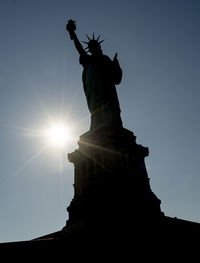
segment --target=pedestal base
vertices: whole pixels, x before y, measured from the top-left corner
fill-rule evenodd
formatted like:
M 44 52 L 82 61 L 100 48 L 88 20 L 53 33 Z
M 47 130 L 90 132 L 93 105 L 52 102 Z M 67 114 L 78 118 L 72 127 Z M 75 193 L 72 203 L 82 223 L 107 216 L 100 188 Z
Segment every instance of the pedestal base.
M 105 127 L 92 133 L 88 132 L 82 135 L 78 143 L 79 149 L 68 155 L 69 161 L 73 163 L 75 168 L 74 187 L 74 197 L 70 205 L 67 209 L 69 213 L 69 218 L 66 225 L 66 229 L 74 231 L 87 228 L 98 229 L 106 229 L 110 231 L 126 227 L 128 229 L 139 224 L 144 226 L 152 222 L 158 221 L 163 215 L 160 208 L 160 201 L 152 191 L 150 187 L 149 180 L 146 169 L 144 159 L 148 154 L 148 148 L 141 146 L 136 143 L 136 138 L 132 132 L 124 128 L 114 129 L 111 127 Z

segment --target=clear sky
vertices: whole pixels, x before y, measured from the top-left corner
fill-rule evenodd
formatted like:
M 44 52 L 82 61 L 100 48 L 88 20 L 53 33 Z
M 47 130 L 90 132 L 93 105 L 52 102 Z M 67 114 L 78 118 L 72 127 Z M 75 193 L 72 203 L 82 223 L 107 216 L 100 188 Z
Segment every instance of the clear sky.
M 0 242 L 30 239 L 59 230 L 64 226 L 68 216 L 66 209 L 73 196 L 73 165 L 67 161 L 67 154 L 77 148 L 77 141 L 80 135 L 89 130 L 89 115 L 83 90 L 81 78 L 82 69 L 79 64 L 78 55 L 65 29 L 65 24 L 70 17 L 77 21 L 77 34 L 81 40 L 86 40 L 85 34 L 100 33 L 105 40 L 102 46 L 104 53 L 112 58 L 116 51 L 123 71 L 123 81 L 117 88 L 120 102 L 124 127 L 134 132 L 137 137 L 137 143 L 149 147 L 150 154 L 146 161 L 147 168 L 152 190 L 162 201 L 161 208 L 165 215 L 200 222 L 200 178 L 199 173 L 200 153 L 200 88 L 200 1 L 192 0 L 90 0 L 0 0 L 0 7 L 0 163 L 1 170 L 0 177 Z M 53 145 L 46 147 L 46 138 L 40 134 L 41 130 L 47 127 L 50 119 L 57 121 L 63 118 L 72 131 L 73 140 L 61 149 Z

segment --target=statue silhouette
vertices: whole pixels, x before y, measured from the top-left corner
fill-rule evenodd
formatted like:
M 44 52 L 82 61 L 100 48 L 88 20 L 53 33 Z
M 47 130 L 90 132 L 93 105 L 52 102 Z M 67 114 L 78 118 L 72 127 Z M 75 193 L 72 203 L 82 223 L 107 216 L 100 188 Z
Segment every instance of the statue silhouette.
M 119 64 L 116 52 L 114 59 L 112 60 L 107 56 L 103 54 L 100 44 L 104 41 L 99 41 L 100 36 L 95 40 L 94 32 L 91 39 L 87 34 L 88 42 L 82 41 L 88 45 L 85 50 L 79 41 L 75 32 L 76 28 L 75 21 L 69 20 L 66 26 L 66 28 L 69 33 L 71 38 L 74 42 L 76 48 L 80 55 L 80 63 L 83 67 L 83 72 L 82 76 L 83 86 L 86 97 L 89 110 L 91 114 L 91 123 L 90 130 L 97 129 L 106 126 L 122 127 L 122 121 L 120 115 L 120 107 L 115 85 L 117 85 L 121 82 L 122 76 L 122 71 Z

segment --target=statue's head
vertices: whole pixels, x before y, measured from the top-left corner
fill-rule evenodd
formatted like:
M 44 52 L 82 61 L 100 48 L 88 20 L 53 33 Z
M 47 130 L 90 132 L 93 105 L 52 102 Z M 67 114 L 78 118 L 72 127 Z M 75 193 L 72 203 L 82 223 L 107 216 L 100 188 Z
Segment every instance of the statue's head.
M 101 44 L 104 40 L 99 41 L 100 36 L 96 39 L 95 40 L 94 34 L 93 32 L 93 36 L 92 40 L 88 35 L 86 35 L 89 41 L 87 41 L 89 42 L 81 41 L 89 46 L 85 47 L 87 48 L 85 49 L 93 55 L 101 55 L 102 53 Z

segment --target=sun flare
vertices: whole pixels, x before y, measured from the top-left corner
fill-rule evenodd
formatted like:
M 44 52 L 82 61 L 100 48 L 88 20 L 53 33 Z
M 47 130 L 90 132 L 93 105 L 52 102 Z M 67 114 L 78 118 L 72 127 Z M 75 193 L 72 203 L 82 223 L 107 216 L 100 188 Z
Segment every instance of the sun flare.
M 44 134 L 46 138 L 48 144 L 55 146 L 64 147 L 67 143 L 67 142 L 71 141 L 72 137 L 71 135 L 70 128 L 65 125 L 65 123 L 60 122 L 56 122 L 52 124 L 45 130 Z

